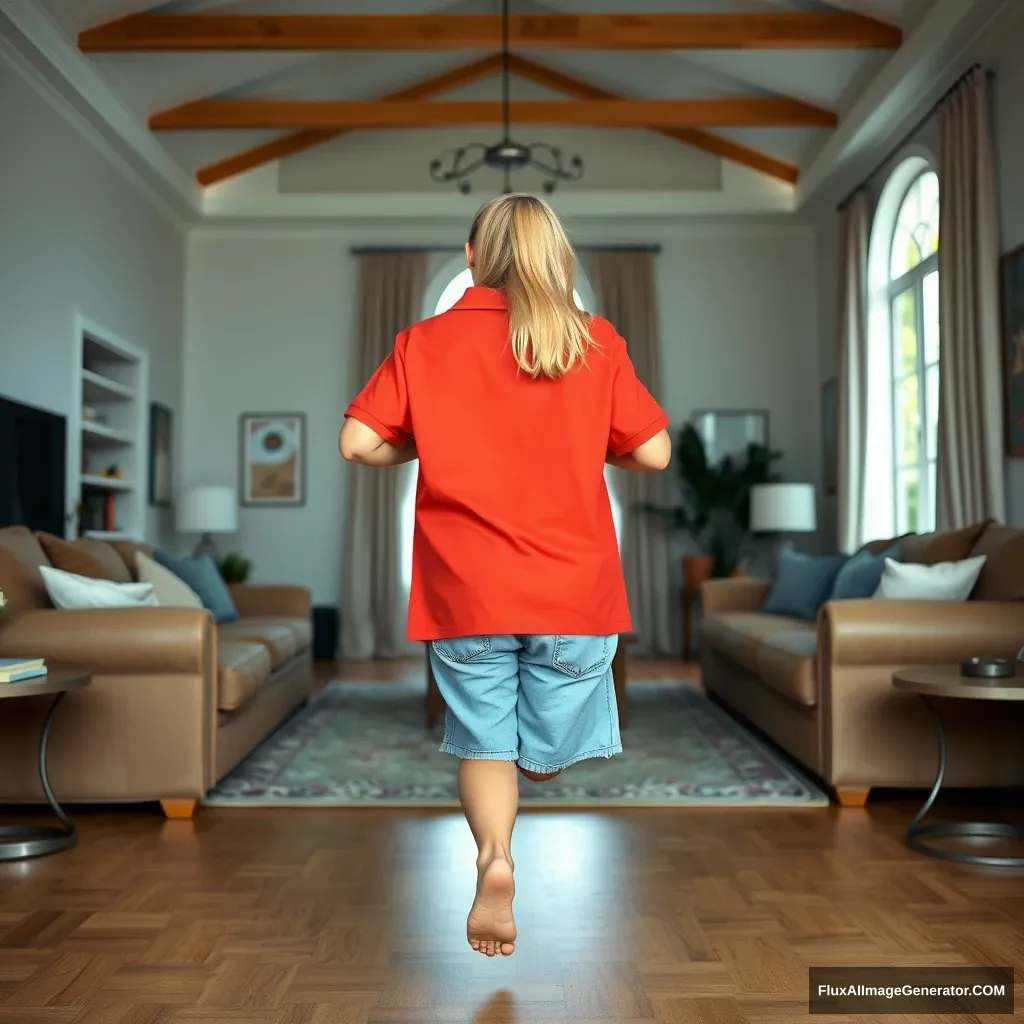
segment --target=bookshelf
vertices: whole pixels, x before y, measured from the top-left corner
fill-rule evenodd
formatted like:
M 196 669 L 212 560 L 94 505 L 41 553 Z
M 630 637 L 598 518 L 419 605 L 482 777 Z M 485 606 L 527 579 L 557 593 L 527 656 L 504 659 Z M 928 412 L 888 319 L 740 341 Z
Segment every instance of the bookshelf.
M 146 353 L 98 325 L 81 318 L 76 323 L 76 339 L 81 350 L 77 365 L 77 416 L 69 446 L 77 512 L 72 529 L 75 535 L 111 540 L 143 539 L 145 532 L 148 417 L 146 397 L 147 365 Z

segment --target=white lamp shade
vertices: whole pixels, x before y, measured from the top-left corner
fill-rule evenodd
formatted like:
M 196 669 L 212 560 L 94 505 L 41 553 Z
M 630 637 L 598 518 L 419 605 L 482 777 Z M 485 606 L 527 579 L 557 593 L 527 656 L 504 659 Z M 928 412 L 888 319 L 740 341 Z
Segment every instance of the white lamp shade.
M 220 486 L 195 487 L 185 491 L 179 496 L 176 506 L 176 519 L 178 529 L 183 532 L 204 533 L 229 533 L 237 531 L 238 519 L 238 507 L 236 494 L 233 488 Z
M 817 530 L 815 492 L 813 485 L 798 483 L 779 483 L 756 485 L 751 489 L 751 531 L 759 533 L 810 532 Z

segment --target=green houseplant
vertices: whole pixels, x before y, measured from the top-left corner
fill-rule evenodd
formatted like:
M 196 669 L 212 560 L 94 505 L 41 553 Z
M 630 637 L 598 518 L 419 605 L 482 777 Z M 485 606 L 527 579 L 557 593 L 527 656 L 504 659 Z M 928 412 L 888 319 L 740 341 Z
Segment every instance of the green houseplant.
M 750 533 L 750 489 L 757 484 L 775 482 L 780 479 L 772 466 L 782 455 L 761 444 L 750 444 L 742 455 L 725 457 L 717 463 L 709 462 L 701 435 L 691 423 L 682 429 L 676 444 L 675 459 L 682 499 L 679 505 L 666 508 L 648 506 L 649 512 L 666 517 L 672 527 L 687 533 L 701 554 L 683 559 L 684 580 L 688 587 L 695 588 L 711 576 L 726 577 L 739 572 L 742 549 Z
M 240 584 L 246 582 L 251 572 L 253 562 L 238 553 L 228 554 L 221 562 L 219 568 L 222 577 L 227 584 Z

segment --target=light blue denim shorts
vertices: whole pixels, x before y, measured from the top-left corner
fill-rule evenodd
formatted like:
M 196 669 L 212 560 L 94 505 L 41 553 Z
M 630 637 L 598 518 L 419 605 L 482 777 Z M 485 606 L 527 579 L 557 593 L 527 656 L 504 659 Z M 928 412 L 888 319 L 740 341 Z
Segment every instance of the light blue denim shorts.
M 521 767 L 541 774 L 556 772 L 580 760 L 617 754 L 622 750 L 611 666 L 618 642 L 618 636 L 507 635 L 503 634 L 431 641 L 430 656 L 435 680 L 447 706 L 445 735 L 440 750 L 462 758 L 517 761 Z

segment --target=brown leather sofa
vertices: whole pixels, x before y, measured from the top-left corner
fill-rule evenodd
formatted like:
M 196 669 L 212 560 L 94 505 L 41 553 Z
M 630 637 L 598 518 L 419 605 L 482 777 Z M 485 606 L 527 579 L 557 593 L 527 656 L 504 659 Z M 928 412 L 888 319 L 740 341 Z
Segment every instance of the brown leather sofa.
M 67 697 L 53 721 L 48 760 L 50 781 L 61 802 L 138 802 L 159 800 L 169 816 L 190 816 L 199 800 L 313 692 L 310 591 L 298 586 L 238 586 L 231 588 L 241 619 L 217 625 L 207 610 L 152 608 L 71 611 L 52 608 L 38 569 L 50 563 L 36 536 L 23 526 L 0 529 L 0 584 L 9 604 L 0 624 L 0 657 L 44 657 L 48 663 L 76 665 L 92 672 L 92 685 Z M 0 713 L 0 802 L 43 802 L 36 766 L 39 732 L 49 698 L 4 701 Z M 103 564 L 110 577 L 127 583 L 134 575 L 135 553 L 146 545 L 80 540 L 74 546 Z
M 892 672 L 909 665 L 954 663 L 971 656 L 1014 658 L 1024 644 L 1024 531 L 984 522 L 959 531 L 903 537 L 903 561 L 930 564 L 984 554 L 989 556 L 969 602 L 854 600 L 825 603 L 815 623 L 759 612 L 771 586 L 768 581 L 735 579 L 710 581 L 704 586 L 701 652 L 704 684 L 710 693 L 756 727 L 835 789 L 842 805 L 862 805 L 872 787 L 922 788 L 933 784 L 938 763 L 934 724 L 920 698 L 898 693 L 891 685 Z M 948 700 L 939 705 L 948 741 L 947 785 L 963 787 L 1024 785 L 1024 707 L 1021 703 Z M 892 539 L 866 545 L 874 554 L 888 548 Z

